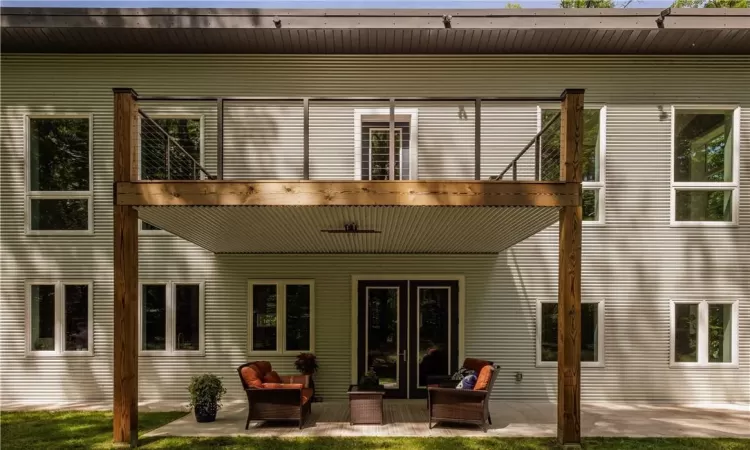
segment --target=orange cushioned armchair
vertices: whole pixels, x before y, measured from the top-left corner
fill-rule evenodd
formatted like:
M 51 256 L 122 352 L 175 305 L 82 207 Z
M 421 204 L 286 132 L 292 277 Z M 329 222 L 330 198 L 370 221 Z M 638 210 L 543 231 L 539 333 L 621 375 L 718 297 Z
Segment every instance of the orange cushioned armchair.
M 429 427 L 432 428 L 433 422 L 460 422 L 478 424 L 486 433 L 487 429 L 487 423 L 492 424 L 489 409 L 490 396 L 498 371 L 496 367 L 489 361 L 468 358 L 463 362 L 463 367 L 475 371 L 477 375 L 477 381 L 474 389 L 455 389 L 456 380 L 453 387 L 441 387 L 437 385 L 428 386 Z
M 314 390 L 309 387 L 310 380 L 308 375 L 292 375 L 282 376 L 273 371 L 269 361 L 254 361 L 239 366 L 237 370 L 248 399 L 249 410 L 245 429 L 249 429 L 250 420 L 298 420 L 300 430 L 311 410 L 311 402 Z

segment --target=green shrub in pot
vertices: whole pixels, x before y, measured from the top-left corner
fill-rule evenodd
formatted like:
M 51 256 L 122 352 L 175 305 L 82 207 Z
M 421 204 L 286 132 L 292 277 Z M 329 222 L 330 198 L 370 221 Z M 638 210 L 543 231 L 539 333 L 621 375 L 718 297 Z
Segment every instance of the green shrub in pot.
M 203 374 L 192 378 L 188 388 L 191 400 L 189 406 L 193 408 L 197 422 L 212 422 L 215 420 L 217 411 L 221 406 L 221 398 L 227 392 L 224 387 L 220 378 L 212 374 Z

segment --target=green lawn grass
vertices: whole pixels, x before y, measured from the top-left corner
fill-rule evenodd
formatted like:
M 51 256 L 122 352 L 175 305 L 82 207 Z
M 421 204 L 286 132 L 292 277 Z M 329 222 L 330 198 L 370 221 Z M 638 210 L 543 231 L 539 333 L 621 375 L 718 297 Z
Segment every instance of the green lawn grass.
M 300 438 L 288 439 L 241 437 L 203 438 L 168 437 L 141 438 L 140 445 L 147 449 L 230 449 L 277 450 L 443 450 L 535 450 L 556 448 L 554 439 L 548 438 Z M 110 448 L 112 435 L 112 412 L 84 412 L 60 411 L 56 412 L 4 412 L 0 414 L 0 448 L 5 449 L 62 449 L 85 448 Z M 733 450 L 750 449 L 750 440 L 732 439 L 664 439 L 584 438 L 583 448 L 590 450 L 614 449 L 623 450 L 701 450 Z M 168 412 L 164 413 L 139 413 L 139 430 L 141 434 L 183 416 L 185 412 Z

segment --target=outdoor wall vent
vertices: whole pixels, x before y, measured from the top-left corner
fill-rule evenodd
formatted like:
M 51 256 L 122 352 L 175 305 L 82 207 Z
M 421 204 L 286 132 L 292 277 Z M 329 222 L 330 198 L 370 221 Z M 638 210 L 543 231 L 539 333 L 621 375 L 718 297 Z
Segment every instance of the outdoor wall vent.
M 360 234 L 365 234 L 382 233 L 378 230 L 368 229 L 359 229 L 357 224 L 354 222 L 349 222 L 344 224 L 344 229 L 324 229 L 320 232 L 331 233 L 337 233 Z

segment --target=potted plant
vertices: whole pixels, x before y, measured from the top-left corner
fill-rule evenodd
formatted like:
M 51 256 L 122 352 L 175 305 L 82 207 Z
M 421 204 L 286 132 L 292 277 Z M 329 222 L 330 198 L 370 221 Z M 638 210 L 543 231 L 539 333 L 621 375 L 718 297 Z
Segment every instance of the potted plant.
M 193 408 L 196 420 L 201 423 L 215 421 L 217 411 L 221 406 L 221 397 L 226 393 L 226 389 L 224 388 L 220 378 L 212 374 L 204 374 L 202 375 L 193 377 L 188 388 L 191 398 L 189 406 Z
M 314 375 L 317 371 L 319 367 L 317 363 L 317 359 L 314 353 L 305 353 L 303 352 L 298 355 L 294 363 L 295 367 L 301 374 L 310 376 L 310 388 L 313 389 L 313 395 L 315 390 Z M 314 394 L 313 396 L 313 400 L 316 401 Z
M 374 370 L 374 368 L 370 368 L 360 379 L 358 385 L 359 389 L 364 390 L 374 390 L 380 388 L 380 383 L 379 378 Z

